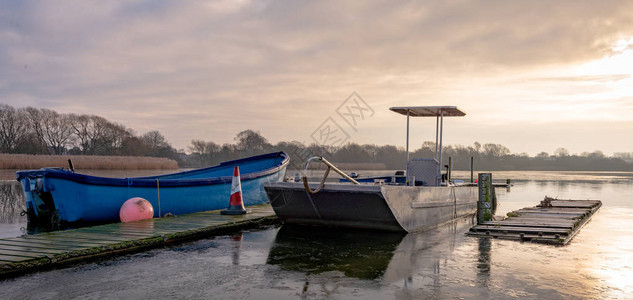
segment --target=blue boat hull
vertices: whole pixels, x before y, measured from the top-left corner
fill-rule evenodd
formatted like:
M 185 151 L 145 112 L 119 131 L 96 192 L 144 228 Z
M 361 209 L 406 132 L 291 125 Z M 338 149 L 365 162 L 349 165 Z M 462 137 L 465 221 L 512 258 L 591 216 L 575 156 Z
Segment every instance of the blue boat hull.
M 16 174 L 25 191 L 29 221 L 43 224 L 96 223 L 119 222 L 119 209 L 125 201 L 134 197 L 140 197 L 149 201 L 154 208 L 154 217 L 164 216 L 169 213 L 175 215 L 226 208 L 229 201 L 233 169 L 236 165 L 240 167 L 243 200 L 246 206 L 264 203 L 268 201 L 263 187 L 264 183 L 278 182 L 283 180 L 289 160 L 288 155 L 282 152 L 277 152 L 223 163 L 214 167 L 158 176 L 131 178 L 107 178 L 84 175 L 58 169 L 44 169 L 32 171 L 20 171 Z

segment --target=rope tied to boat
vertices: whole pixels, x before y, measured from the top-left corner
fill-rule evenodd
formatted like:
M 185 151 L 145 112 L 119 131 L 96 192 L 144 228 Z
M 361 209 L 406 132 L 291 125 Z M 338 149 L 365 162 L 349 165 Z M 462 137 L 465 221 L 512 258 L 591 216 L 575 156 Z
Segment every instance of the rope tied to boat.
M 158 216 L 160 219 L 161 215 L 161 211 L 160 196 L 159 183 L 159 179 L 156 179 L 157 191 L 158 208 Z
M 324 186 L 327 178 L 329 174 L 330 170 L 335 170 L 334 171 L 354 184 L 360 184 L 356 180 L 351 177 L 340 170 L 330 162 L 324 158 L 319 156 L 315 156 L 307 159 L 304 167 L 304 171 L 307 171 L 310 163 L 313 160 L 318 160 L 325 164 L 328 168 L 326 170 L 323 178 L 316 190 L 312 190 L 309 186 L 306 174 L 302 176 L 302 180 L 304 185 L 305 190 L 311 194 L 315 194 L 319 192 Z
M 304 175 L 302 178 L 305 190 L 311 194 L 315 194 L 319 192 L 324 186 L 327 178 L 329 174 L 329 172 L 331 168 L 328 166 L 320 183 L 318 187 L 314 190 L 312 190 L 309 186 L 307 178 L 308 177 Z

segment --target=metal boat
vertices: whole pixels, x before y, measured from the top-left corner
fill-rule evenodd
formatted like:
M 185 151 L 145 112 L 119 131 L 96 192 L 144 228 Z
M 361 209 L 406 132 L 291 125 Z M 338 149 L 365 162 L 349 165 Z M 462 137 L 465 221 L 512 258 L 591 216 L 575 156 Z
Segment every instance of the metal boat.
M 441 172 L 443 123 L 445 117 L 454 117 L 465 116 L 465 113 L 454 106 L 412 106 L 389 108 L 395 112 L 407 116 L 406 150 L 407 156 L 405 180 L 395 180 L 387 182 L 383 180 L 367 183 L 361 183 L 339 170 L 332 164 L 322 157 L 312 157 L 306 163 L 306 170 L 312 160 L 318 160 L 329 166 L 321 183 L 308 183 L 306 176 L 301 177 L 303 182 L 278 182 L 265 184 L 265 189 L 276 215 L 285 223 L 347 227 L 394 231 L 414 232 L 429 229 L 463 216 L 474 214 L 477 210 L 478 190 L 476 186 L 461 184 L 452 181 L 448 175 Z M 436 149 L 434 158 L 423 158 L 409 159 L 409 123 L 411 117 L 436 117 Z M 326 178 L 330 170 L 335 171 L 349 182 L 326 183 Z
M 38 170 L 19 171 L 15 174 L 24 189 L 29 224 L 40 224 L 45 227 L 75 223 L 97 223 L 118 222 L 120 206 L 128 199 L 138 197 L 148 200 L 154 208 L 154 218 L 170 213 L 174 215 L 225 208 L 228 204 L 234 165 L 239 167 L 241 175 L 243 200 L 246 206 L 264 203 L 268 201 L 263 187 L 264 183 L 277 182 L 283 180 L 289 160 L 288 155 L 282 151 L 225 162 L 212 167 L 156 176 L 128 178 L 109 178 L 86 175 L 59 168 L 46 168 Z

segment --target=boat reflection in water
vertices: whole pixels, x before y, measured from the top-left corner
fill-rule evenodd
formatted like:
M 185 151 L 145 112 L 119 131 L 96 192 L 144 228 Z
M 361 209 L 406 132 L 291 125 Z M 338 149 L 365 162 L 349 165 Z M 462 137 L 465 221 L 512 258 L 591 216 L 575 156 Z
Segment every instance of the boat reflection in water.
M 335 271 L 342 272 L 345 276 L 362 279 L 376 279 L 383 275 L 393 256 L 394 252 L 405 236 L 404 232 L 376 232 L 364 230 L 342 229 L 336 229 L 324 227 L 317 227 L 285 224 L 281 227 L 270 250 L 267 264 L 278 265 L 285 270 L 304 272 L 308 274 L 317 274 L 325 272 Z
M 430 275 L 434 281 L 438 281 L 440 277 L 435 275 L 439 275 L 440 269 L 440 261 L 448 258 L 458 245 L 459 241 L 463 240 L 462 236 L 474 223 L 473 217 L 463 217 L 447 223 L 430 230 L 406 235 L 396 249 L 383 278 L 384 281 L 390 283 L 403 282 L 405 287 L 411 282 L 413 274 L 421 274 Z
M 281 227 L 270 250 L 267 263 L 280 266 L 284 270 L 306 273 L 304 289 L 305 294 L 311 284 L 319 286 L 330 285 L 329 289 L 338 289 L 330 286 L 344 283 L 330 281 L 333 275 L 317 276 L 310 276 L 327 272 L 340 272 L 347 277 L 369 280 L 377 280 L 389 285 L 402 287 L 401 292 L 406 293 L 410 289 L 419 290 L 419 285 L 441 287 L 441 262 L 450 258 L 451 254 L 459 245 L 459 240 L 463 241 L 463 235 L 474 222 L 472 216 L 455 220 L 424 232 L 405 234 L 394 232 L 380 232 L 360 230 L 325 228 L 285 224 Z M 482 277 L 486 277 L 486 259 L 482 257 Z

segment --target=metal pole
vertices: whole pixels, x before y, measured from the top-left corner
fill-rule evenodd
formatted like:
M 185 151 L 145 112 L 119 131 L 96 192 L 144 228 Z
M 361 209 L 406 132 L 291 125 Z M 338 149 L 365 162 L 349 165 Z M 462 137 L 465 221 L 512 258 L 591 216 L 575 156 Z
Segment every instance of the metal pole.
M 406 140 L 406 162 L 405 167 L 409 166 L 408 165 L 409 159 L 409 124 L 410 112 L 411 111 L 407 110 L 407 121 Z M 408 177 L 408 172 L 407 175 Z
M 308 159 L 305 163 L 304 170 L 307 171 L 310 161 L 315 160 L 319 160 L 341 176 L 353 183 L 355 184 L 359 184 L 359 182 L 352 178 L 348 175 L 343 172 L 330 162 L 324 158 L 319 156 L 315 156 Z
M 439 149 L 439 161 L 441 167 L 442 165 L 442 150 L 443 132 L 443 113 L 444 115 L 443 109 L 440 114 L 440 131 L 439 138 L 440 136 Z
M 438 154 L 438 141 L 439 123 L 439 116 L 436 116 L 436 132 L 435 149 L 435 158 L 436 160 L 439 159 Z

